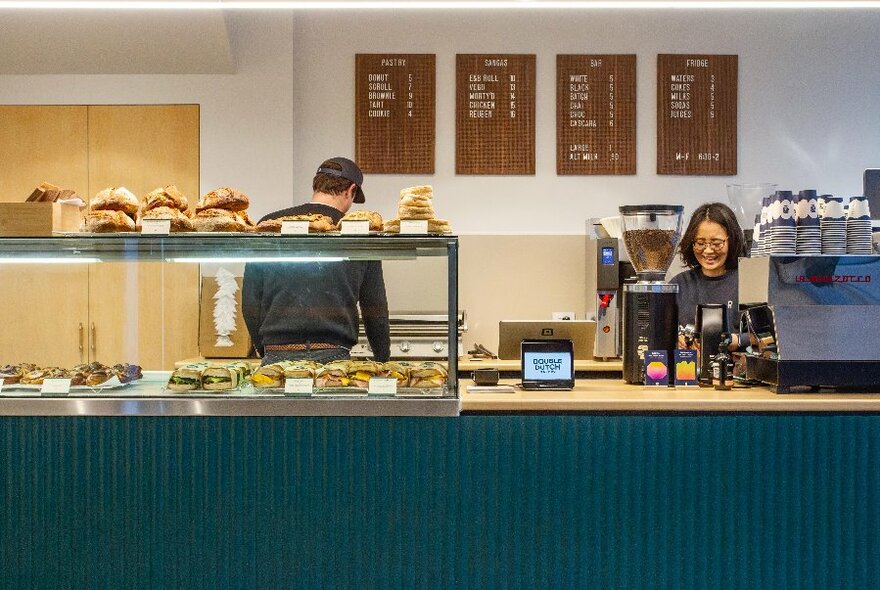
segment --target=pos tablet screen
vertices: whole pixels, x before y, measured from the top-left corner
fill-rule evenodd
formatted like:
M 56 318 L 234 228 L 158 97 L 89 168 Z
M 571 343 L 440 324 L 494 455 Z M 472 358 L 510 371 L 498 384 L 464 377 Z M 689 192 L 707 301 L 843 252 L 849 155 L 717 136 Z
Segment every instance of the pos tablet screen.
M 538 341 L 522 341 L 521 346 L 522 389 L 529 390 L 547 389 L 566 390 L 574 389 L 574 380 L 573 344 L 571 340 L 542 340 Z

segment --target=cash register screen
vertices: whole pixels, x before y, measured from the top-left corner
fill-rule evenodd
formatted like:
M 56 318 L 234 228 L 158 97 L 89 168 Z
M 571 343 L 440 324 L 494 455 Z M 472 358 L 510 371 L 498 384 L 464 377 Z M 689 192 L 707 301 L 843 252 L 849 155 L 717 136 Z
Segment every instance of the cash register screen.
M 540 341 L 522 341 L 522 389 L 572 389 L 574 385 L 573 346 L 571 340 L 544 340 Z

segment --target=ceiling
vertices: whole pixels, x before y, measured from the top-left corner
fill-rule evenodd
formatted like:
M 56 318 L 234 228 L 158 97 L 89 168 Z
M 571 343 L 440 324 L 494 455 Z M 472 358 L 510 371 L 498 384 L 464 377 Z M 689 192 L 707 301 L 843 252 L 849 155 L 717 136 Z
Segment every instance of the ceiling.
M 220 11 L 138 11 L 6 10 L 0 12 L 0 74 L 206 74 L 235 72 L 224 13 Z

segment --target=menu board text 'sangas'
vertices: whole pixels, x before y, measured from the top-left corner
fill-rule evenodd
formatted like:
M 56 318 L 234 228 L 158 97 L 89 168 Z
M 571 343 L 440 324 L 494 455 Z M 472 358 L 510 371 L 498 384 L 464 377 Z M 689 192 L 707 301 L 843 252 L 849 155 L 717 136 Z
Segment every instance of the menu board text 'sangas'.
M 736 55 L 658 55 L 658 153 L 657 174 L 703 175 L 734 175 L 737 170 L 737 102 L 738 60 Z
M 618 174 L 636 174 L 635 118 L 636 55 L 557 55 L 557 173 L 561 175 Z
M 435 101 L 435 55 L 407 55 L 357 54 L 356 74 L 356 159 L 366 173 L 434 173 Z
M 535 55 L 458 55 L 456 75 L 456 174 L 534 174 Z

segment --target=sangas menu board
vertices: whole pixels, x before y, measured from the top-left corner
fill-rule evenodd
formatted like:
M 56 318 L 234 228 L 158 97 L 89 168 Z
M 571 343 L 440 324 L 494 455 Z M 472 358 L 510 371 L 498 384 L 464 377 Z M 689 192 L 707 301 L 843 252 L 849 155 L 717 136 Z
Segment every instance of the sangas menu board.
M 676 175 L 735 175 L 737 171 L 737 109 L 738 55 L 678 55 L 662 54 L 658 56 L 657 81 L 657 173 Z
M 364 173 L 433 174 L 435 154 L 435 54 L 356 54 L 356 160 Z
M 624 175 L 636 173 L 636 55 L 557 55 L 557 175 Z
M 489 55 L 457 54 L 456 59 L 456 173 L 479 175 L 526 175 L 535 173 L 535 83 L 536 61 L 535 55 L 515 55 L 505 54 Z

